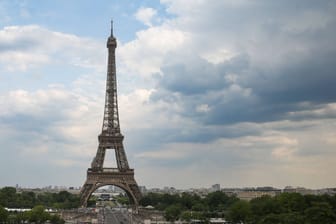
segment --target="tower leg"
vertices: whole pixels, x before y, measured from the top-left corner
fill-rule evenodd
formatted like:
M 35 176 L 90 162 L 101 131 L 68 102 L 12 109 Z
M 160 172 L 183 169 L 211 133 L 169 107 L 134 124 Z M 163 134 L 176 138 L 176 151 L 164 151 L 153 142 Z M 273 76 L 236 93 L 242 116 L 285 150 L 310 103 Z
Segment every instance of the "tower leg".
M 99 146 L 97 150 L 97 153 L 93 160 L 91 164 L 91 168 L 96 169 L 102 169 L 103 167 L 104 162 L 105 154 L 106 149 L 102 147 Z
M 92 191 L 93 191 L 93 186 L 94 185 L 85 183 L 81 190 L 80 197 L 80 203 L 81 207 L 87 207 L 87 204 Z

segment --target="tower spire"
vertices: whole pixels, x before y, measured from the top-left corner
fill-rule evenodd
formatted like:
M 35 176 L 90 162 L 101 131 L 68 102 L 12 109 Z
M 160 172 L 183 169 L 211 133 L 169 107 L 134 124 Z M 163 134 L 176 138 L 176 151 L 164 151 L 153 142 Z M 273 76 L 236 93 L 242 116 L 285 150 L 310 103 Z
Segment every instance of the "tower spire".
M 109 36 L 113 37 L 113 19 L 111 19 L 111 35 Z

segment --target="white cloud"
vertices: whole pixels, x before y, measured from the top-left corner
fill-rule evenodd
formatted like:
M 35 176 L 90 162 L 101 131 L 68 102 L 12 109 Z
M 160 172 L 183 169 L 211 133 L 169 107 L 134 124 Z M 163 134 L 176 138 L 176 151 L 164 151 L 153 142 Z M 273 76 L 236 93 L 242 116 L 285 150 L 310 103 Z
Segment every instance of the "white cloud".
M 70 169 L 74 166 L 83 166 L 83 164 L 76 160 L 65 159 L 62 159 L 54 161 L 54 164 L 58 166 L 65 167 L 69 169 Z
M 0 30 L 0 66 L 9 71 L 27 71 L 27 69 L 33 68 L 44 65 L 48 63 L 63 63 L 76 66 L 94 68 L 100 70 L 102 70 L 104 56 L 103 51 L 99 51 L 96 49 L 105 49 L 100 44 L 92 40 L 78 37 L 74 35 L 51 31 L 42 27 L 35 25 L 28 25 L 26 26 L 8 26 Z
M 233 58 L 236 55 L 230 51 L 226 49 L 221 49 L 215 50 L 211 49 L 211 51 L 203 53 L 204 54 L 200 56 L 202 57 L 211 63 L 216 64 L 222 63 Z
M 75 98 L 74 94 L 63 89 L 56 89 L 53 88 L 45 90 L 38 90 L 33 92 L 29 92 L 25 90 L 19 90 L 11 91 L 5 95 L 0 96 L 1 98 L 1 105 L 0 114 L 4 116 L 9 116 L 17 114 L 23 114 L 30 115 L 36 117 L 47 117 L 51 115 L 50 112 L 62 105 L 62 109 L 65 110 L 69 107 L 72 107 L 72 103 L 74 102 Z M 61 111 L 54 111 L 54 113 L 61 113 Z
M 47 152 L 48 153 L 49 150 L 47 142 L 43 142 L 43 141 L 39 144 L 41 145 L 35 145 L 27 146 L 24 148 L 23 149 L 20 156 L 23 156 L 27 158 L 36 157 L 40 157 L 41 159 L 42 155 L 44 158 Z M 37 138 L 41 136 L 36 136 Z
M 34 160 L 38 160 L 37 164 L 47 160 L 54 165 L 61 164 L 56 161 L 72 161 L 87 160 L 87 165 L 96 151 L 97 141 L 95 137 L 99 132 L 102 111 L 104 102 L 104 91 L 96 91 L 105 87 L 105 75 L 98 76 L 94 72 L 102 72 L 105 68 L 106 54 L 104 45 L 92 40 L 78 37 L 74 35 L 51 31 L 36 25 L 16 26 L 6 27 L 0 30 L 0 70 L 7 71 L 4 75 L 9 71 L 20 71 L 20 76 L 31 73 L 32 69 L 51 80 L 61 80 L 53 82 L 46 80 L 48 85 L 39 85 L 38 81 L 33 91 L 29 86 L 26 90 L 24 84 L 0 93 L 0 115 L 2 119 L 1 126 L 5 128 L 8 139 L 23 138 L 21 148 L 14 144 L 15 140 L 4 143 L 8 149 L 16 149 L 23 156 L 28 154 L 34 157 Z M 64 73 L 55 74 L 52 67 L 44 70 L 39 68 L 47 64 L 62 67 L 70 66 L 93 69 L 94 74 L 89 71 L 76 77 L 73 73 L 71 83 L 61 81 L 68 78 Z
M 295 148 L 291 148 L 279 147 L 280 148 L 276 148 L 272 151 L 272 155 L 280 159 L 290 159 L 294 153 L 296 149 Z
M 140 159 L 149 160 L 159 160 L 157 159 L 164 160 L 175 160 L 184 158 L 188 155 L 190 154 L 190 149 L 186 149 L 180 146 L 183 146 L 183 144 L 172 144 L 168 146 L 165 146 L 169 149 L 157 150 L 158 151 L 145 152 L 135 155 L 135 158 Z M 178 147 L 179 149 L 176 148 Z
M 31 92 L 24 90 L 16 90 L 0 96 L 1 101 L 0 105 L 0 115 L 4 121 L 9 120 L 8 126 L 5 130 L 12 136 L 8 139 L 14 139 L 20 136 L 32 136 L 31 143 L 27 142 L 22 152 L 24 153 L 33 152 L 39 153 L 46 152 L 56 152 L 55 147 L 64 152 L 64 154 L 48 158 L 54 160 L 60 159 L 60 156 L 76 156 L 79 158 L 92 155 L 95 150 L 97 141 L 95 137 L 99 131 L 99 123 L 97 122 L 101 114 L 100 111 L 103 100 L 95 100 L 65 89 L 52 86 L 47 89 L 42 89 Z M 8 147 L 14 147 L 11 142 Z M 16 123 L 17 119 L 21 123 Z
M 139 8 L 135 15 L 136 19 L 142 22 L 146 25 L 148 26 L 152 26 L 152 20 L 155 15 L 156 17 L 157 11 L 155 9 L 151 8 Z
M 209 111 L 210 109 L 209 105 L 207 104 L 200 104 L 202 105 L 198 105 L 196 108 L 197 113 L 198 112 L 205 113 Z
M 121 46 L 118 53 L 120 57 L 120 62 L 122 67 L 120 68 L 122 73 L 128 73 L 140 75 L 145 76 L 150 76 L 157 73 L 161 73 L 161 68 L 164 57 L 170 53 L 180 49 L 183 44 L 188 38 L 188 34 L 176 29 L 169 27 L 162 26 L 158 27 L 153 27 L 148 29 L 144 31 L 138 31 L 136 39 Z

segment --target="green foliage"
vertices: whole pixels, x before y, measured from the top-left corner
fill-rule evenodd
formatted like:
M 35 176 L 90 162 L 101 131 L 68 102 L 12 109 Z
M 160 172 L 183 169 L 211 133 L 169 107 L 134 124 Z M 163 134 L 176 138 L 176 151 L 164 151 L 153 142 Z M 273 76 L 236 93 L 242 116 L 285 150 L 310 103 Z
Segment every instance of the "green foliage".
M 200 202 L 198 202 L 194 204 L 191 208 L 192 211 L 201 211 L 199 212 L 203 211 L 204 212 L 209 210 L 208 206 L 206 205 L 208 204 L 204 204 Z
M 17 194 L 17 205 L 21 205 L 18 207 L 26 208 L 30 208 L 34 207 L 35 204 L 36 206 L 37 201 L 36 194 L 33 192 L 22 192 L 21 194 Z
M 26 212 L 26 216 L 25 218 L 30 222 L 36 223 L 38 224 L 43 223 L 49 219 L 50 217 L 49 213 L 45 212 L 45 210 L 44 206 L 40 205 L 37 205 L 39 206 L 35 206 L 31 211 Z
M 208 194 L 204 199 L 192 194 L 184 193 L 180 195 L 159 194 L 151 193 L 147 195 L 141 200 L 140 204 L 144 206 L 151 205 L 157 209 L 165 211 L 167 220 L 171 221 L 179 219 L 186 221 L 190 221 L 194 219 L 206 222 L 207 218 L 214 217 L 223 217 L 232 223 L 271 224 L 311 224 L 320 223 L 336 224 L 336 196 L 322 195 L 317 196 L 311 195 L 301 195 L 297 193 L 283 193 L 275 197 L 265 196 L 253 199 L 249 202 L 240 200 L 235 197 L 228 196 L 221 192 L 215 192 Z
M 129 205 L 130 201 L 129 203 L 129 199 L 126 195 L 120 194 L 116 197 L 116 201 L 121 204 L 124 205 Z
M 321 195 L 323 196 L 314 196 L 310 195 L 305 196 L 295 193 L 284 193 L 274 197 L 265 196 L 254 199 L 249 202 L 245 202 L 245 204 L 235 203 L 229 209 L 227 219 L 234 223 L 240 223 L 242 220 L 244 223 L 267 224 L 313 224 L 322 223 L 335 224 L 336 220 L 334 202 L 335 204 L 335 196 Z M 248 204 L 250 208 L 250 212 L 248 209 Z
M 279 201 L 274 199 L 269 196 L 264 196 L 257 198 L 253 199 L 250 201 L 251 213 L 251 219 L 254 221 L 252 222 L 256 222 L 261 219 L 259 218 L 261 217 L 265 217 L 268 215 L 276 214 L 280 214 L 281 213 L 283 209 Z M 272 216 L 268 219 L 272 219 L 274 217 Z
M 293 212 L 293 213 L 272 214 L 269 214 L 265 216 L 261 217 L 261 219 L 256 223 L 261 224 L 302 224 L 306 222 L 304 222 L 304 218 L 301 214 Z
M 211 211 L 214 212 L 221 212 L 225 210 L 232 204 L 238 200 L 236 197 L 229 197 L 224 193 L 219 191 L 208 194 L 204 199 L 195 194 L 187 193 L 183 193 L 180 195 L 176 194 L 172 195 L 168 194 L 162 194 L 150 193 L 143 197 L 140 203 L 142 206 L 146 206 L 150 205 L 154 207 L 159 210 L 164 210 L 171 205 L 175 204 L 179 204 L 182 208 L 184 210 L 198 211 L 207 212 Z
M 15 188 L 11 187 L 5 187 L 0 190 L 0 222 L 21 223 L 25 222 L 36 223 L 44 223 L 47 219 L 53 224 L 62 224 L 65 222 L 61 218 L 55 215 L 51 215 L 45 211 L 45 207 L 66 209 L 75 208 L 79 207 L 79 195 L 75 195 L 70 193 L 66 191 L 62 191 L 58 193 L 46 193 L 36 194 L 33 192 L 24 192 L 18 193 Z M 22 213 L 8 213 L 3 207 L 14 208 L 31 208 L 33 210 Z
M 7 221 L 8 217 L 8 213 L 5 209 L 4 207 L 0 206 L 0 222 L 4 222 Z
M 146 196 L 142 197 L 139 203 L 143 206 L 149 206 L 147 205 L 155 206 L 159 203 L 161 195 L 159 194 L 152 193 L 148 193 Z
M 250 204 L 246 201 L 237 201 L 230 206 L 227 219 L 232 222 L 235 223 L 242 223 L 240 222 L 246 223 L 249 219 L 251 216 L 251 209 Z
M 5 187 L 0 190 L 0 205 L 6 207 L 15 207 L 17 200 L 16 193 L 16 189 L 12 187 Z
M 204 212 L 190 211 L 183 211 L 180 215 L 180 219 L 184 221 L 190 222 L 192 220 L 196 220 L 205 221 L 206 219 L 205 213 Z
M 221 211 L 225 210 L 238 200 L 236 197 L 232 197 L 228 196 L 224 193 L 220 191 L 216 191 L 208 194 L 205 199 L 205 201 L 209 207 L 211 211 Z
M 79 207 L 79 195 L 75 195 L 70 193 L 66 191 L 62 191 L 58 193 L 46 193 L 36 194 L 33 192 L 25 192 L 17 193 L 15 188 L 11 187 L 5 187 L 0 190 L 0 205 L 4 207 L 13 208 L 31 208 L 37 205 L 43 205 L 46 207 L 53 208 L 66 209 L 75 208 Z
M 45 207 L 41 205 L 37 205 L 30 211 L 29 211 L 22 213 L 17 214 L 16 221 L 19 223 L 26 222 L 40 224 L 44 223 L 48 220 L 53 224 L 63 224 L 66 222 L 59 217 L 60 216 L 55 215 L 51 215 L 47 212 L 45 211 Z
M 8 222 L 13 223 L 23 223 L 27 220 L 28 220 L 27 214 L 25 213 L 13 213 L 15 214 L 11 214 L 10 219 L 10 221 Z
M 140 202 L 141 206 L 146 206 L 150 205 L 154 207 L 159 210 L 164 210 L 171 205 L 178 204 L 185 208 L 192 207 L 193 203 L 195 203 L 191 196 L 187 196 L 186 194 L 181 195 L 183 196 L 177 195 L 163 194 L 149 193 L 149 194 L 142 198 Z
M 171 194 L 162 194 L 150 193 L 143 197 L 141 201 L 140 200 L 140 205 L 145 206 L 151 205 L 157 209 L 165 212 L 167 220 L 174 220 L 179 219 L 186 220 L 195 219 L 200 220 L 204 220 L 211 217 L 222 217 L 224 211 L 235 202 L 239 200 L 235 197 L 230 197 L 226 195 L 222 192 L 215 192 L 208 195 L 204 198 L 202 198 L 196 194 L 186 193 L 170 195 Z
M 185 221 L 190 222 L 192 218 L 192 212 L 188 211 L 183 211 L 180 216 L 181 220 Z
M 336 222 L 336 216 L 334 211 L 333 211 L 331 205 L 326 202 L 320 202 L 318 203 L 314 203 L 312 207 L 307 208 L 304 213 L 305 213 L 305 223 L 308 224 L 318 224 L 322 223 L 335 224 Z
M 237 198 L 218 191 L 209 194 L 202 198 L 195 194 L 188 193 L 176 194 L 172 195 L 168 194 L 163 194 L 149 193 L 141 199 L 140 205 L 145 206 L 150 205 L 161 211 L 165 211 L 165 216 L 167 220 L 172 221 L 180 219 L 185 221 L 198 220 L 207 223 L 209 217 L 223 217 L 232 223 L 259 224 L 266 224 L 270 223 L 275 224 L 318 224 L 316 223 L 336 224 L 336 195 L 332 196 L 326 195 L 301 195 L 297 193 L 283 193 L 274 197 L 265 196 L 251 200 L 250 202 L 240 200 Z M 62 191 L 58 193 L 45 193 L 37 194 L 33 192 L 26 192 L 18 193 L 14 187 L 5 187 L 0 190 L 0 222 L 7 222 L 18 223 L 29 222 L 42 223 L 47 220 L 55 224 L 61 224 L 65 222 L 58 217 L 51 215 L 43 210 L 45 207 L 66 209 L 79 207 L 79 195 L 75 195 L 66 191 Z M 7 212 L 3 207 L 16 208 L 30 208 L 35 207 L 31 211 L 17 214 Z M 126 196 L 119 196 L 117 199 L 118 203 L 126 204 L 130 202 Z
M 303 212 L 307 206 L 306 203 L 304 196 L 298 193 L 283 193 L 279 195 L 274 199 L 279 201 L 282 209 L 283 209 L 287 212 Z
M 52 224 L 63 224 L 66 222 L 58 216 L 56 215 L 52 215 L 49 220 Z
M 165 209 L 165 216 L 166 220 L 171 221 L 176 221 L 179 217 L 182 212 L 182 207 L 183 206 L 174 204 L 169 206 Z
M 183 192 L 179 200 L 180 202 L 183 206 L 184 207 L 188 209 L 193 209 L 191 208 L 200 201 L 200 197 L 199 196 L 195 194 L 191 194 Z

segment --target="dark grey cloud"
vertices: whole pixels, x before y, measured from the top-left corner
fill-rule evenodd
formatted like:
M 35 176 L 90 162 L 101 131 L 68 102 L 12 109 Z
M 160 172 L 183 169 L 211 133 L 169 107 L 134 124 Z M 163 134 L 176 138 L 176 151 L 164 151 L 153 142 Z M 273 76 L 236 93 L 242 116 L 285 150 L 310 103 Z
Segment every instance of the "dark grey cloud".
M 151 151 L 160 148 L 162 144 L 168 144 L 172 142 L 185 142 L 204 143 L 213 141 L 219 138 L 226 138 L 231 139 L 249 135 L 259 135 L 263 132 L 257 127 L 248 127 L 247 125 L 242 129 L 241 127 L 227 126 L 204 126 L 203 128 L 185 127 L 182 126 L 178 128 L 156 127 L 150 128 L 152 129 L 142 130 L 140 136 L 138 130 L 125 130 L 124 134 L 128 137 L 125 138 L 125 143 L 128 149 L 132 153 L 138 153 L 144 149 Z M 150 141 L 147 139 L 151 139 Z
M 203 59 L 199 57 L 195 57 L 189 58 L 183 62 L 161 67 L 164 76 L 158 78 L 158 84 L 159 88 L 163 88 L 169 91 L 174 92 L 180 93 L 184 95 L 191 95 L 204 94 L 210 91 L 214 91 L 223 89 L 229 85 L 229 81 L 225 79 L 225 75 L 239 71 L 241 71 L 248 66 L 248 60 L 247 56 L 238 56 L 227 62 L 216 65 L 210 63 Z
M 306 59 L 306 60 L 295 62 L 290 61 L 285 65 L 275 71 L 260 71 L 260 74 L 265 74 L 264 76 L 256 74 L 252 79 L 247 80 L 246 85 L 252 86 L 255 93 L 267 102 L 271 103 L 272 102 L 284 103 L 308 101 L 320 104 L 336 101 L 336 48 L 334 52 L 322 53 L 312 52 L 312 57 Z
M 306 60 L 298 62 L 289 62 L 275 71 L 269 70 L 262 70 L 250 71 L 251 73 L 247 79 L 242 79 L 242 87 L 249 88 L 253 94 L 253 98 L 249 98 L 237 99 L 231 102 L 219 102 L 213 107 L 215 108 L 209 116 L 211 122 L 228 123 L 233 123 L 245 121 L 256 122 L 263 122 L 295 118 L 287 116 L 289 112 L 312 110 L 323 107 L 326 103 L 332 103 L 336 102 L 336 54 L 328 55 L 321 55 L 315 54 L 314 56 Z M 334 117 L 334 114 L 325 114 L 325 118 L 329 118 Z M 309 101 L 308 105 L 302 104 Z M 308 115 L 306 118 L 309 119 Z
M 214 124 L 227 124 L 241 122 L 265 122 L 291 118 L 286 115 L 291 112 L 317 108 L 324 104 L 336 102 L 336 55 L 315 55 L 313 57 L 301 62 L 289 63 L 274 71 L 262 68 L 254 69 L 247 67 L 243 69 L 232 70 L 223 65 L 217 67 L 217 69 L 198 69 L 199 76 L 193 80 L 193 76 L 198 74 L 194 72 L 190 72 L 186 69 L 168 69 L 166 75 L 174 78 L 165 78 L 165 75 L 160 81 L 160 86 L 163 90 L 155 94 L 152 99 L 162 99 L 173 102 L 179 100 L 184 109 L 183 116 L 194 116 L 202 119 L 203 122 Z M 235 92 L 228 92 L 227 98 L 221 98 L 220 91 L 228 91 L 230 87 L 224 77 L 228 73 L 233 72 L 237 74 L 242 74 L 236 84 L 245 89 L 250 90 L 251 95 L 243 96 Z M 208 113 L 196 113 L 195 108 L 201 104 L 208 104 L 211 109 Z M 302 102 L 311 102 L 308 106 L 302 106 Z M 218 96 L 214 96 L 217 92 Z
M 233 124 L 243 122 L 263 122 L 296 119 L 288 113 L 310 110 L 323 107 L 327 104 L 336 102 L 336 48 L 334 42 L 336 35 L 335 25 L 336 17 L 332 13 L 336 8 L 332 1 L 324 1 L 320 2 L 312 1 L 277 2 L 273 1 L 265 1 L 263 2 L 250 2 L 237 8 L 223 7 L 230 13 L 220 13 L 211 7 L 207 8 L 213 13 L 204 23 L 215 22 L 210 26 L 200 26 L 204 32 L 194 36 L 195 47 L 204 38 L 214 38 L 214 43 L 220 43 L 220 41 L 230 41 L 233 34 L 237 36 L 236 41 L 228 43 L 240 46 L 240 52 L 238 56 L 219 64 L 212 64 L 202 58 L 193 56 L 181 59 L 179 63 L 172 63 L 162 68 L 163 76 L 158 77 L 158 90 L 152 97 L 152 101 L 161 100 L 177 103 L 184 109 L 180 111 L 181 116 L 189 117 L 205 124 Z M 207 105 L 210 109 L 203 113 L 196 110 L 199 105 Z M 233 80 L 226 79 L 229 74 L 234 74 L 237 79 Z M 200 32 L 198 27 L 188 26 L 195 32 Z M 335 117 L 332 113 L 326 113 L 324 118 Z M 255 30 L 245 29 L 250 24 Z M 215 16 L 220 16 L 222 20 L 215 20 Z M 299 119 L 305 119 L 303 113 Z M 307 115 L 306 119 L 314 118 Z M 213 45 L 203 42 L 207 46 Z M 192 21 L 197 22 L 200 18 Z M 207 14 L 206 10 L 202 13 Z

